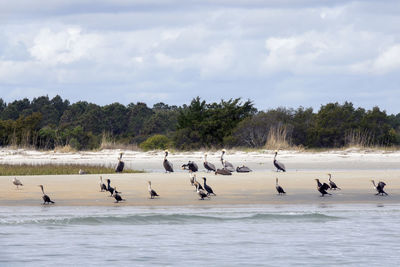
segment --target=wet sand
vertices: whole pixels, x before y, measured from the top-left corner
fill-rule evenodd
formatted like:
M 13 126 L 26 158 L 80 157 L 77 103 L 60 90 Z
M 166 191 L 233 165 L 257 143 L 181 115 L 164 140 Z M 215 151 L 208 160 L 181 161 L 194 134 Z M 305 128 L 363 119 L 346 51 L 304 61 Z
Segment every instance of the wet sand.
M 203 182 L 201 177 L 206 176 L 208 183 L 217 195 L 209 200 L 200 201 L 194 187 L 190 185 L 188 172 L 180 172 L 168 174 L 162 173 L 118 174 L 103 175 L 103 179 L 110 178 L 112 186 L 116 187 L 126 201 L 116 204 L 114 198 L 108 196 L 109 192 L 100 192 L 99 181 L 99 175 L 70 175 L 48 176 L 24 176 L 18 177 L 25 185 L 18 190 L 12 183 L 12 177 L 0 176 L 0 206 L 14 205 L 19 206 L 31 206 L 42 205 L 42 193 L 37 185 L 44 184 L 45 192 L 55 201 L 57 206 L 167 206 L 194 205 L 230 205 L 263 204 L 343 204 L 374 203 L 378 204 L 400 203 L 400 170 L 353 170 L 349 171 L 338 171 L 332 172 L 332 179 L 342 190 L 331 191 L 331 196 L 320 197 L 320 193 L 316 189 L 316 183 L 315 178 L 319 178 L 322 182 L 328 182 L 327 172 L 321 171 L 291 171 L 284 173 L 278 173 L 271 171 L 256 172 L 240 174 L 235 172 L 232 176 L 224 176 L 203 172 L 197 172 L 197 180 Z M 390 196 L 375 196 L 376 192 L 371 183 L 371 178 L 377 181 L 384 181 L 387 185 L 384 189 Z M 146 183 L 151 179 L 153 187 L 161 197 L 157 199 L 150 199 Z M 288 194 L 279 196 L 275 189 L 275 177 L 279 177 L 279 183 Z

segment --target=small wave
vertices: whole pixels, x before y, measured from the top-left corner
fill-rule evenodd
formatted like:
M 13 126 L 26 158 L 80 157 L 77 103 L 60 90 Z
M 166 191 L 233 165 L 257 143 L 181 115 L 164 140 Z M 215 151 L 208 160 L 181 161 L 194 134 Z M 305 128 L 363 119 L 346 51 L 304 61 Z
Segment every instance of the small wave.
M 128 225 L 167 224 L 188 224 L 211 223 L 225 222 L 232 221 L 251 222 L 276 221 L 280 222 L 289 221 L 304 221 L 317 222 L 341 219 L 340 217 L 333 216 L 317 213 L 257 213 L 253 214 L 229 216 L 222 214 L 207 215 L 189 214 L 138 214 L 132 215 L 86 216 L 58 216 L 31 218 L 0 218 L 0 225 L 21 225 L 25 224 L 66 225 L 100 225 L 104 224 L 115 225 L 123 224 Z

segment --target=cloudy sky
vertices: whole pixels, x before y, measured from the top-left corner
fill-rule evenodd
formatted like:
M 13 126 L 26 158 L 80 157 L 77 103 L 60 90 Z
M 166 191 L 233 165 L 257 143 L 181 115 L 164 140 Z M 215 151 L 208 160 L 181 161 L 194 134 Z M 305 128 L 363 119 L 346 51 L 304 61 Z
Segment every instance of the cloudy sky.
M 355 105 L 367 108 L 377 105 L 391 113 L 400 113 L 400 1 L 284 0 L 180 0 L 112 0 L 15 0 L 0 2 L 0 96 L 7 102 L 25 97 L 31 98 L 46 94 L 52 97 L 58 94 L 73 102 L 84 100 L 102 105 L 118 102 L 125 104 L 141 101 L 151 105 L 157 102 L 181 105 L 198 96 L 208 101 L 240 97 L 253 100 L 257 108 L 266 109 L 280 106 L 293 107 L 304 106 L 318 109 L 322 103 L 352 101 Z

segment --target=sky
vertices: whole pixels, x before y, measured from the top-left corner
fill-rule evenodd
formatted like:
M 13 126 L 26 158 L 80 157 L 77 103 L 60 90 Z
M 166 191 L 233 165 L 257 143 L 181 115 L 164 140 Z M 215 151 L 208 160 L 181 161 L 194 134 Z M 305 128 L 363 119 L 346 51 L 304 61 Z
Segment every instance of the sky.
M 51 97 L 58 95 L 73 102 L 82 100 L 104 105 L 116 102 L 124 104 L 144 102 L 151 106 L 155 103 L 162 102 L 172 105 L 188 104 L 197 95 L 208 102 L 240 97 L 244 100 L 251 99 L 259 110 L 281 107 L 312 107 L 317 110 L 325 103 L 351 101 L 356 106 L 367 108 L 378 106 L 390 113 L 400 113 L 400 1 L 288 0 L 158 0 L 112 0 L 15 0 L 0 2 L 0 97 L 9 102 L 26 97 L 30 99 L 44 95 Z

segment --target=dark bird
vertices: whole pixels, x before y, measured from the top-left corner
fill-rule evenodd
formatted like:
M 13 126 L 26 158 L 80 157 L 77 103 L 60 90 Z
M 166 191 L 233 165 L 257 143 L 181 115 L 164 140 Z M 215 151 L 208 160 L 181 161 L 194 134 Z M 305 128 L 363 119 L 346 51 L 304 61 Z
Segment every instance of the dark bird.
M 203 164 L 204 168 L 208 171 L 206 172 L 213 171 L 214 171 L 215 173 L 216 169 L 215 165 L 207 161 L 207 153 L 205 153 L 204 156 L 204 160 Z
M 108 191 L 107 188 L 107 186 L 103 183 L 102 176 L 100 176 L 100 184 L 99 182 L 100 186 L 101 192 Z
M 116 189 L 110 186 L 110 179 L 107 179 L 107 191 L 111 192 L 110 193 L 110 197 L 113 196 L 114 192 L 117 193 L 122 193 L 117 191 L 116 190 Z
M 169 154 L 168 150 L 165 150 L 165 155 L 163 163 L 163 165 L 166 171 L 166 173 L 170 172 L 174 172 L 173 169 L 173 164 L 169 161 L 167 160 L 168 152 Z
M 274 166 L 277 168 L 277 172 L 281 171 L 286 172 L 285 165 L 282 163 L 276 160 L 276 159 L 278 152 L 279 151 L 275 150 L 275 154 L 273 162 Z
M 317 182 L 317 189 L 321 194 L 321 196 L 322 198 L 325 194 L 332 195 L 325 190 L 327 190 L 331 187 L 326 183 L 321 184 L 319 180 L 320 179 L 315 179 Z
M 191 161 L 190 161 L 186 164 L 184 164 L 181 166 L 183 170 L 189 170 L 193 172 L 197 172 L 198 170 L 198 166 L 195 162 Z
M 37 185 L 41 188 L 43 195 L 42 197 L 43 199 L 44 202 L 42 203 L 44 204 L 54 203 L 52 204 L 56 203 L 52 201 L 49 196 L 44 193 L 44 189 L 43 185 Z
M 204 190 L 199 188 L 200 184 L 197 184 L 196 189 L 198 194 L 200 198 L 199 200 L 204 200 L 205 197 L 210 198 Z
M 224 168 L 222 169 L 218 169 L 215 171 L 215 175 L 219 174 L 224 175 L 233 175 L 231 174 L 233 173 L 228 170 Z
M 151 200 L 152 199 L 155 197 L 159 196 L 154 189 L 152 189 L 151 185 L 151 181 L 148 181 L 148 189 L 150 196 Z
M 121 151 L 120 156 L 118 159 L 118 162 L 116 168 L 115 167 L 115 172 L 120 173 L 123 171 L 124 167 L 124 162 L 122 161 L 122 157 L 123 153 Z
M 204 183 L 204 188 L 207 192 L 207 196 L 210 196 L 208 195 L 213 194 L 215 196 L 217 195 L 215 194 L 210 186 L 206 184 L 206 177 L 203 177 Z
M 19 189 L 19 186 L 23 186 L 22 182 L 18 179 L 15 177 L 13 180 L 13 184 L 16 185 L 17 189 Z
M 224 148 L 222 151 L 221 157 L 221 161 L 223 168 L 231 172 L 234 172 L 235 170 L 234 166 L 230 163 L 225 160 L 224 161 L 224 157 L 223 159 L 225 152 L 226 154 L 226 150 Z
M 121 192 L 117 192 L 117 191 L 115 186 L 115 190 L 113 195 L 116 201 L 115 202 L 115 203 L 119 203 L 121 201 L 125 201 L 125 199 L 121 199 L 123 198 L 118 194 Z
M 338 189 L 336 190 L 341 190 L 341 188 L 337 187 L 337 186 L 331 179 L 331 175 L 332 174 L 328 173 L 329 179 L 330 190 L 333 190 L 331 189 L 335 190 Z
M 238 166 L 236 169 L 237 172 L 242 173 L 247 173 L 252 171 L 249 167 L 242 165 L 243 166 Z
M 278 183 L 278 178 L 276 178 L 276 189 L 279 195 L 282 194 L 286 194 L 286 193 L 283 189 Z
M 375 195 L 389 195 L 383 190 L 386 185 L 384 182 L 380 181 L 377 186 L 374 181 L 375 180 L 371 180 L 371 183 L 372 181 L 374 187 L 377 191 L 378 193 Z

